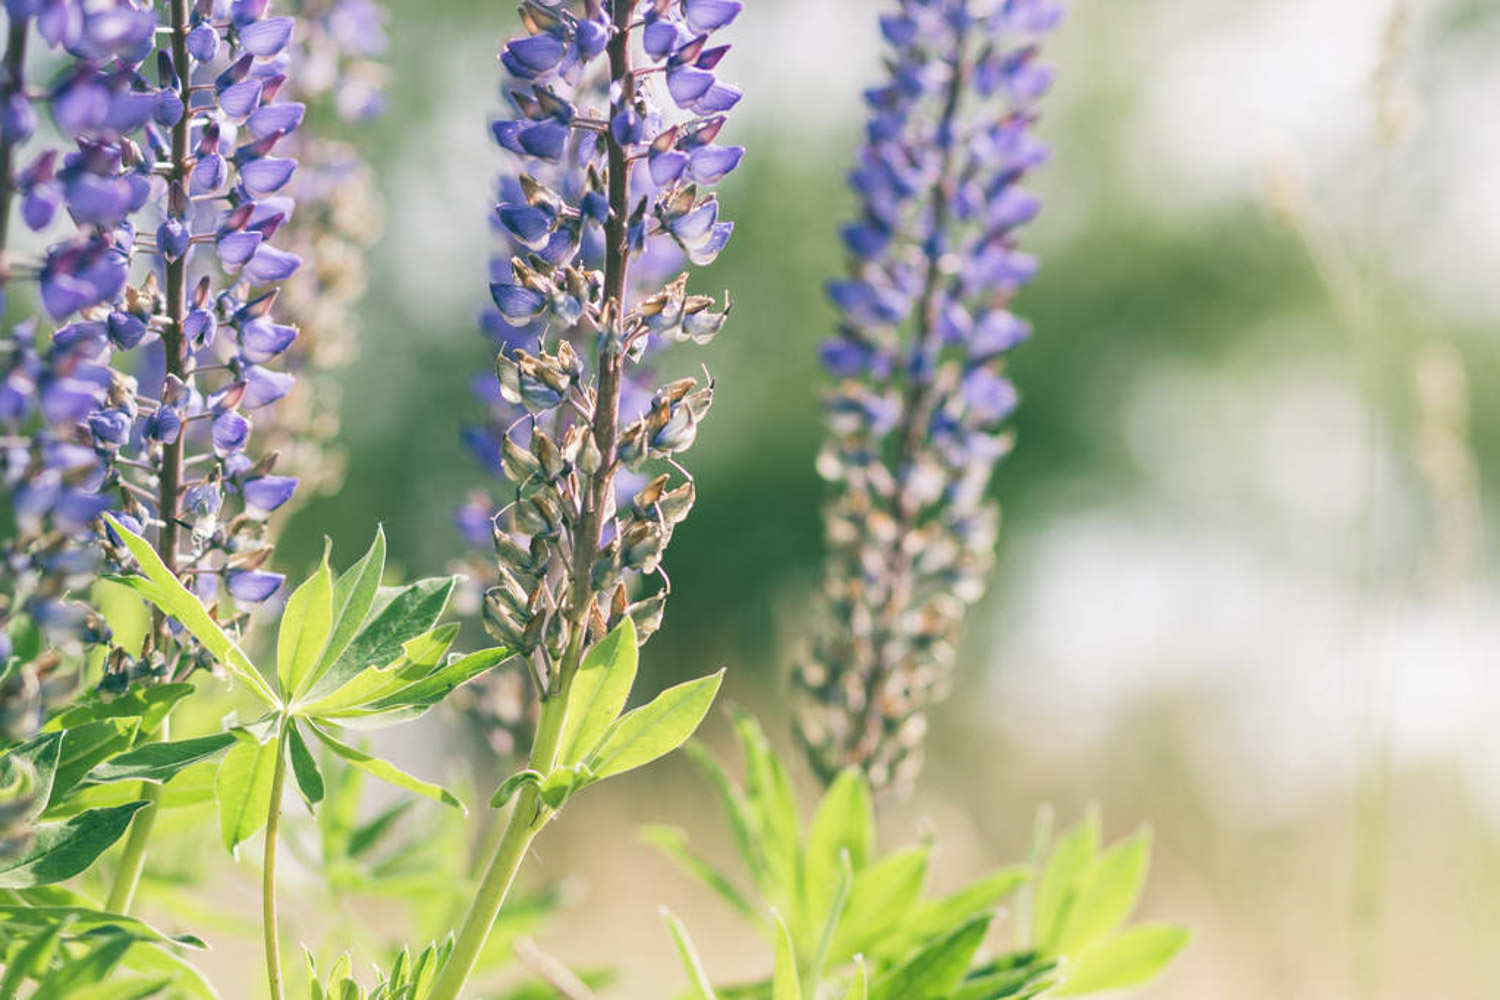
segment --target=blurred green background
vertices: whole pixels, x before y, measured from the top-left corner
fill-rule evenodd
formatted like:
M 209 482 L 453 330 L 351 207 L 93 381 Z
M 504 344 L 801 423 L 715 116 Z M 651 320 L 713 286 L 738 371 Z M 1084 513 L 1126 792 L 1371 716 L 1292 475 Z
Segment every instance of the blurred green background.
M 1493 948 L 1500 931 L 1500 742 L 1492 722 L 1500 691 L 1491 532 L 1500 437 L 1500 193 L 1492 168 L 1500 149 L 1500 8 L 1488 0 L 1133 0 L 1077 0 L 1049 56 L 1060 74 L 1041 127 L 1056 156 L 1037 181 L 1049 207 L 1027 239 L 1045 266 L 1018 304 L 1038 333 L 1016 356 L 1019 446 L 995 480 L 1005 511 L 1000 573 L 969 631 L 954 699 L 935 717 L 922 792 L 882 817 L 891 844 L 933 829 L 944 846 L 940 876 L 950 882 L 1022 855 L 1034 807 L 1051 801 L 1066 820 L 1098 801 L 1113 834 L 1150 821 L 1159 845 L 1148 914 L 1195 924 L 1196 945 L 1148 997 L 1494 997 Z M 822 488 L 811 469 L 821 433 L 814 349 L 833 322 L 820 286 L 840 265 L 836 228 L 852 209 L 841 181 L 862 125 L 857 94 L 879 71 L 873 5 L 866 0 L 752 0 L 723 71 L 748 91 L 731 136 L 752 152 L 721 198 L 738 228 L 730 249 L 694 286 L 733 291 L 736 312 L 717 343 L 678 362 L 706 362 L 720 382 L 714 412 L 690 460 L 701 498 L 668 554 L 675 596 L 644 663 L 657 684 L 726 664 L 731 698 L 757 708 L 784 739 L 784 669 L 815 621 Z M 346 489 L 301 508 L 280 545 L 289 554 L 327 533 L 352 554 L 381 520 L 407 572 L 437 573 L 463 550 L 449 512 L 483 477 L 457 440 L 459 424 L 478 415 L 467 384 L 490 360 L 473 320 L 485 294 L 487 188 L 497 164 L 484 128 L 499 103 L 494 53 L 515 22 L 507 4 L 393 0 L 388 114 L 356 136 L 380 174 L 388 219 L 361 314 L 362 355 L 344 377 L 343 442 L 351 455 Z M 715 969 L 748 974 L 764 965 L 715 908 L 625 833 L 639 822 L 678 822 L 722 847 L 693 772 L 676 763 L 585 798 L 541 845 L 533 878 L 578 872 L 585 901 L 546 941 L 567 960 L 621 967 L 621 996 L 656 997 L 680 984 L 654 908 L 665 901 L 687 916 Z M 478 746 L 442 728 L 395 737 L 397 756 Z

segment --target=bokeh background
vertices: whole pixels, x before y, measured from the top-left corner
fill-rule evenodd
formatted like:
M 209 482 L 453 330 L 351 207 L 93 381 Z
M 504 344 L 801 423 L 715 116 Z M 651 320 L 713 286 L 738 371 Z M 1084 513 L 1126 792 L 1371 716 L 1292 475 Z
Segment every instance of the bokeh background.
M 1021 856 L 1039 803 L 1070 820 L 1097 802 L 1112 836 L 1152 823 L 1158 847 L 1146 913 L 1193 924 L 1194 946 L 1145 997 L 1175 998 L 1493 998 L 1500 909 L 1500 635 L 1493 523 L 1500 470 L 1500 8 L 1490 0 L 1076 0 L 1049 56 L 1060 72 L 1041 127 L 1057 154 L 1038 181 L 1048 208 L 1027 238 L 1045 267 L 1018 303 L 1039 334 L 1016 355 L 1019 447 L 994 484 L 1006 512 L 999 572 L 967 635 L 954 699 L 936 714 L 921 792 L 881 816 L 887 845 L 936 834 L 945 884 Z M 675 592 L 664 629 L 647 648 L 648 685 L 728 666 L 728 698 L 756 709 L 786 747 L 785 668 L 813 625 L 820 553 L 816 346 L 833 322 L 820 286 L 840 266 L 836 227 L 853 205 L 841 182 L 861 127 L 860 93 L 879 61 L 872 0 L 753 0 L 735 28 L 725 74 L 748 92 L 731 136 L 752 153 L 721 199 L 739 227 L 729 250 L 698 283 L 735 293 L 731 325 L 701 358 L 720 380 L 716 407 L 691 458 L 701 500 L 668 554 Z M 484 126 L 500 104 L 494 53 L 515 22 L 510 6 L 461 0 L 391 0 L 389 110 L 355 135 L 379 171 L 387 219 L 360 314 L 362 355 L 342 379 L 347 488 L 304 506 L 286 530 L 284 554 L 328 534 L 349 555 L 384 521 L 395 560 L 411 573 L 437 573 L 463 552 L 450 512 L 484 478 L 457 435 L 480 412 L 467 387 L 491 359 L 473 320 L 485 294 L 488 188 L 497 163 Z M 543 840 L 529 875 L 534 885 L 567 876 L 569 909 L 541 939 L 571 963 L 617 968 L 619 997 L 665 997 L 682 985 L 656 906 L 667 902 L 691 924 L 711 968 L 727 978 L 765 969 L 766 949 L 631 835 L 640 822 L 681 823 L 711 856 L 727 856 L 727 839 L 692 768 L 676 761 L 585 795 Z M 504 768 L 453 716 L 395 734 L 384 748 L 428 773 L 466 755 L 486 774 Z

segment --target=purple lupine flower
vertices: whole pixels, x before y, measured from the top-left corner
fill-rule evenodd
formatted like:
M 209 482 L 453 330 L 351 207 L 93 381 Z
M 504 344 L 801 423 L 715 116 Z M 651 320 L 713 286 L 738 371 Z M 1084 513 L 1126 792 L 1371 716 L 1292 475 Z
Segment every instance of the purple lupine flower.
M 659 626 L 667 588 L 647 589 L 674 526 L 687 516 L 694 494 L 690 481 L 674 486 L 662 466 L 691 445 L 712 398 L 712 385 L 688 379 L 656 387 L 649 360 L 662 347 L 687 341 L 706 342 L 721 328 L 729 306 L 687 291 L 687 274 L 668 280 L 685 260 L 706 266 L 722 251 L 734 229 L 707 188 L 734 172 L 745 151 L 716 141 L 740 92 L 717 76 L 728 46 L 710 45 L 710 35 L 734 21 L 741 4 L 695 0 L 583 0 L 522 5 L 525 33 L 500 48 L 510 110 L 490 128 L 507 161 L 490 219 L 503 249 L 491 262 L 491 301 L 480 325 L 499 350 L 497 377 L 477 390 L 490 411 L 486 426 L 465 428 L 463 438 L 485 466 L 510 480 L 503 509 L 490 517 L 473 497 L 455 517 L 466 539 L 491 541 L 500 556 L 484 604 L 485 625 L 499 641 L 526 654 L 542 692 L 558 690 L 592 636 L 630 615 L 643 642 Z
M 259 565 L 269 553 L 263 521 L 288 500 L 296 479 L 272 474 L 273 459 L 257 461 L 251 414 L 288 394 L 293 377 L 276 369 L 299 333 L 272 314 L 280 285 L 301 268 L 303 256 L 273 242 L 294 208 L 284 192 L 296 175 L 296 159 L 287 153 L 306 108 L 283 97 L 296 20 L 267 14 L 267 4 L 210 0 L 164 9 L 132 0 L 47 0 L 6 5 L 12 26 L 56 50 L 62 61 L 45 96 L 46 111 L 72 148 L 43 150 L 22 168 L 14 148 L 33 131 L 23 103 L 39 91 L 24 86 L 19 47 L 12 47 L 0 76 L 1 252 L 15 194 L 27 226 L 45 233 L 47 245 L 34 267 L 40 310 L 58 326 L 51 333 L 31 321 L 0 337 L 0 437 L 6 441 L 3 485 L 25 517 L 21 536 L 7 543 L 6 564 L 23 583 L 11 611 L 59 623 L 70 619 L 52 606 L 87 584 L 95 563 L 61 558 L 66 551 L 97 552 L 98 516 L 107 509 L 152 535 L 168 566 L 190 566 L 199 594 L 219 593 L 218 578 L 238 603 L 252 604 L 271 593 Z M 68 566 L 66 581 L 46 576 L 43 566 Z M 62 217 L 74 223 L 71 231 L 51 233 Z M 192 653 L 178 644 L 157 654 Z
M 1016 229 L 1036 216 L 1041 203 L 1019 183 L 1048 153 L 1033 134 L 1034 104 L 1048 86 L 1052 71 L 1037 61 L 1038 41 L 1062 16 L 1056 0 L 898 0 L 879 23 L 887 46 L 888 79 L 866 93 L 870 121 L 850 181 L 863 211 L 842 233 L 849 261 L 847 274 L 827 287 L 842 322 L 820 353 L 836 383 L 828 405 L 830 435 L 818 468 L 835 485 L 827 519 L 829 621 L 795 674 L 801 693 L 797 729 L 815 767 L 828 779 L 847 765 L 861 766 L 876 786 L 906 785 L 919 767 L 925 709 L 945 692 L 966 608 L 980 597 L 992 562 L 998 511 L 984 498 L 995 465 L 1010 447 L 1005 422 L 1018 404 L 1017 392 L 1004 373 L 1004 354 L 1028 336 L 1028 326 L 1010 312 L 1011 297 L 1035 274 L 1036 260 L 1016 249 Z

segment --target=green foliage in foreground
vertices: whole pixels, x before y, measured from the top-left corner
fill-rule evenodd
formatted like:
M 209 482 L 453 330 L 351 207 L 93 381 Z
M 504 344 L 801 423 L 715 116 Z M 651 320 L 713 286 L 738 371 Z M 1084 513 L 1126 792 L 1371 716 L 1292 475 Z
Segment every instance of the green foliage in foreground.
M 1072 996 L 1139 985 L 1156 976 L 1188 941 L 1188 931 L 1172 924 L 1125 924 L 1138 903 L 1148 869 L 1150 838 L 1145 831 L 1104 848 L 1097 818 L 1091 817 L 1060 836 L 1043 863 L 1003 867 L 950 895 L 928 899 L 923 892 L 933 847 L 929 843 L 878 853 L 871 791 L 859 771 L 845 771 L 829 787 L 804 830 L 787 772 L 753 719 L 741 714 L 735 723 L 745 758 L 744 786 L 736 785 L 716 759 L 695 746 L 692 753 L 711 781 L 727 817 L 750 887 L 695 854 L 679 829 L 649 826 L 642 835 L 756 927 L 774 958 L 769 979 L 728 987 L 714 987 L 680 920 L 665 914 L 688 976 L 690 1000 L 811 1000 L 832 996 L 861 1000 L 990 1000 Z M 1018 947 L 992 956 L 986 947 L 1003 905 L 1018 898 L 1029 905 L 1030 919 L 1011 924 Z

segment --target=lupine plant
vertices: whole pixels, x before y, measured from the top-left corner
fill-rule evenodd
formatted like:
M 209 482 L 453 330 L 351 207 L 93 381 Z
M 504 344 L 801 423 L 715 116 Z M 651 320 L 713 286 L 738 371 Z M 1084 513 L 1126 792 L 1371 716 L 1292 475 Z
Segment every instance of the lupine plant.
M 212 807 L 217 844 L 233 857 L 256 836 L 266 993 L 274 1000 L 460 1000 L 557 896 L 512 891 L 534 841 L 581 791 L 688 745 L 725 809 L 750 885 L 708 864 L 668 827 L 646 835 L 751 922 L 765 940 L 768 976 L 750 984 L 714 986 L 677 918 L 667 916 L 695 997 L 996 999 L 1113 990 L 1150 979 L 1185 942 L 1176 926 L 1124 926 L 1140 895 L 1150 842 L 1144 833 L 1104 849 L 1095 818 L 952 896 L 923 896 L 930 843 L 880 855 L 874 843 L 875 794 L 914 777 L 923 709 L 943 687 L 958 629 L 988 570 L 996 514 L 983 498 L 1015 397 L 999 359 L 1025 335 L 1007 304 L 1034 268 L 1012 237 L 1038 206 L 1015 184 L 1045 154 L 1029 131 L 1047 78 L 1034 46 L 1059 16 L 1050 0 L 900 0 L 880 24 L 891 53 L 853 180 L 864 214 L 845 233 L 851 272 L 829 288 L 843 320 L 823 359 L 840 382 L 830 398 L 830 623 L 799 670 L 799 737 L 828 788 L 804 831 L 789 773 L 749 715 L 735 716 L 747 777 L 742 789 L 692 738 L 717 697 L 722 671 L 673 686 L 631 709 L 642 647 L 663 622 L 671 587 L 664 553 L 697 496 L 683 462 L 714 399 L 713 378 L 661 378 L 663 351 L 712 339 L 725 325 L 730 303 L 696 287 L 733 232 L 712 189 L 740 165 L 746 150 L 720 140 L 741 92 L 718 77 L 742 0 L 520 0 L 520 33 L 499 47 L 506 110 L 490 124 L 504 164 L 488 219 L 498 240 L 482 324 L 495 364 L 476 384 L 486 416 L 463 437 L 500 484 L 459 508 L 463 536 L 494 554 L 457 575 L 394 582 L 381 529 L 362 557 L 336 573 L 330 548 L 289 558 L 315 570 L 294 588 L 272 566 L 272 512 L 287 509 L 299 484 L 338 489 L 332 371 L 349 354 L 362 253 L 379 221 L 357 128 L 382 102 L 382 13 L 366 0 L 9 0 L 0 87 L 0 283 L 8 325 L 0 343 L 0 477 L 8 519 L 0 625 L 0 996 L 38 1000 L 221 996 L 191 960 L 203 939 L 163 932 L 131 913 L 161 824 Z M 497 823 L 473 862 L 460 795 L 378 756 L 358 734 L 418 720 L 465 686 L 491 691 L 530 687 L 499 746 L 525 753 L 488 799 Z M 408 940 L 379 939 L 373 978 L 352 955 L 356 934 L 288 960 L 277 871 L 291 852 L 336 899 L 379 893 L 421 911 Z M 522 985 L 513 997 L 588 996 L 609 977 L 580 975 L 528 945 L 541 986 Z M 449 603 L 466 589 L 493 647 L 464 653 Z M 365 818 L 359 791 L 367 777 L 403 797 Z M 400 819 L 421 798 L 446 815 L 403 839 Z M 1010 946 L 990 947 L 1005 902 L 1019 902 Z
M 980 597 L 993 559 L 999 511 L 986 497 L 993 468 L 1012 446 L 1005 424 L 1019 398 L 1004 374 L 1004 355 L 1029 336 L 1029 327 L 1009 310 L 1011 296 L 1036 273 L 1037 261 L 1016 247 L 1016 230 L 1037 215 L 1041 203 L 1019 183 L 1048 153 L 1033 132 L 1036 104 L 1053 75 L 1038 59 L 1037 42 L 1062 16 L 1056 0 L 903 0 L 879 20 L 887 54 L 887 78 L 864 95 L 870 111 L 865 140 L 849 179 L 862 215 L 842 230 L 849 272 L 827 286 L 841 323 L 822 349 L 823 363 L 836 382 L 827 402 L 829 437 L 817 467 L 835 488 L 825 516 L 829 555 L 826 575 L 827 621 L 793 674 L 803 693 L 796 730 L 815 768 L 829 781 L 847 764 L 861 766 L 878 788 L 909 785 L 920 765 L 926 708 L 946 691 L 966 609 Z

